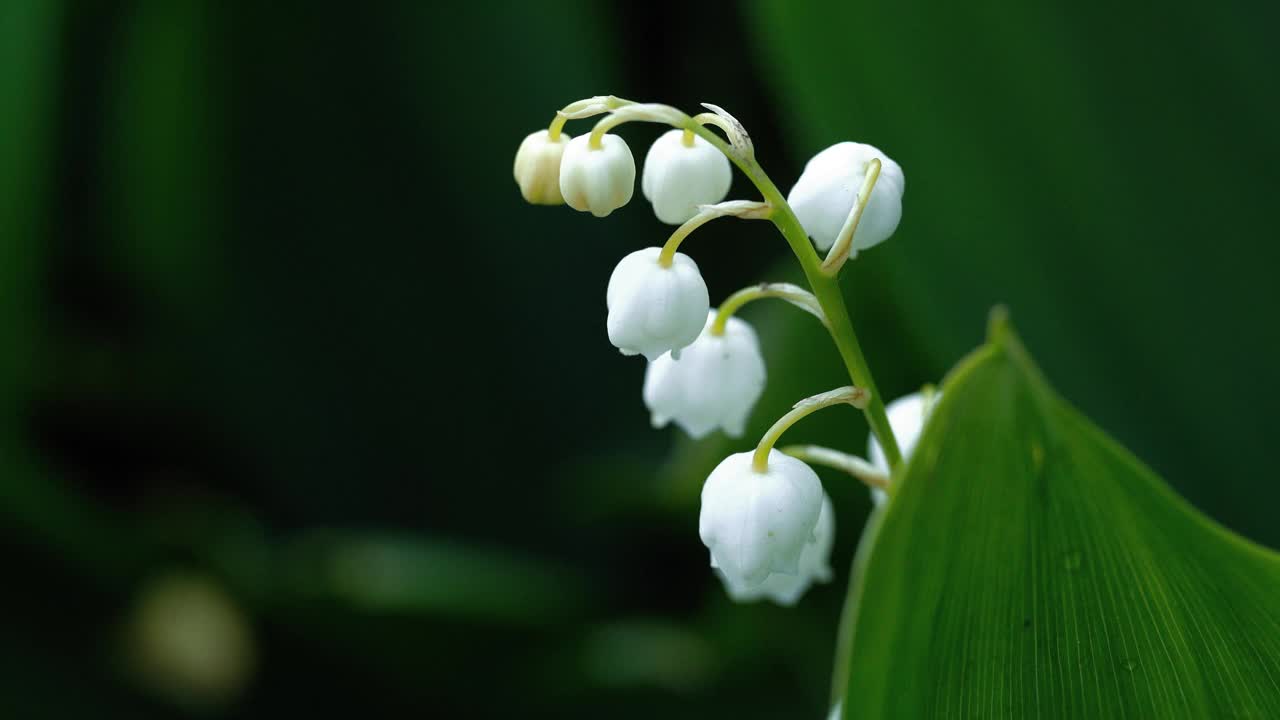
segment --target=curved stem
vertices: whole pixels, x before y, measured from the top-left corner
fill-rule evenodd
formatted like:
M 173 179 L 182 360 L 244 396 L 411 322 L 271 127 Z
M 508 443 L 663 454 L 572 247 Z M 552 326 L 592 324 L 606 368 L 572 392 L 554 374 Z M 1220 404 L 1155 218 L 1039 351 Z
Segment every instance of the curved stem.
M 669 268 L 680 245 L 694 230 L 713 219 L 726 216 L 733 216 L 743 219 L 768 219 L 772 210 L 767 204 L 753 201 L 728 201 L 717 204 L 699 206 L 699 212 L 677 228 L 663 246 L 658 259 L 659 266 Z
M 584 119 L 635 104 L 635 102 L 611 96 L 595 96 L 570 103 L 557 112 L 548 128 L 548 133 L 550 141 L 558 141 L 565 124 L 569 119 Z
M 856 336 L 837 280 L 822 270 L 821 261 L 801 224 L 782 194 L 755 160 L 738 152 L 720 137 L 691 118 L 683 125 L 718 148 L 754 183 L 764 199 L 774 209 L 771 218 L 789 244 L 800 263 L 812 290 L 821 305 L 828 320 L 831 334 L 853 383 L 868 392 L 870 397 L 865 411 L 869 426 L 879 442 L 892 469 L 901 463 L 901 453 L 889 423 L 883 400 L 879 393 Z
M 766 472 L 768 468 L 768 457 L 774 445 L 784 432 L 799 420 L 819 410 L 838 404 L 848 404 L 860 408 L 865 408 L 868 397 L 867 392 L 861 388 L 846 386 L 802 400 L 772 425 L 759 442 L 753 456 L 752 465 L 753 470 L 758 473 Z
M 611 114 L 597 122 L 589 136 L 588 147 L 592 149 L 600 149 L 604 134 L 609 130 L 624 123 L 635 121 L 655 122 L 681 128 L 683 123 L 689 119 L 686 114 L 673 107 L 655 103 L 631 103 L 627 101 L 618 101 L 626 103 L 614 108 Z
M 810 445 L 794 445 L 781 448 L 781 452 L 806 462 L 825 466 L 847 473 L 870 487 L 888 492 L 890 488 L 890 480 L 888 476 L 862 458 L 822 446 Z
M 747 142 L 741 151 L 707 128 L 703 123 L 715 124 L 733 135 L 737 132 L 727 120 L 716 115 L 724 124 L 712 120 L 704 114 L 695 119 L 668 106 L 642 105 L 610 96 L 579 101 L 585 108 L 581 113 L 614 110 L 615 114 L 600 121 L 593 129 L 588 146 L 598 148 L 600 139 L 609 128 L 630 120 L 645 120 L 664 123 L 692 132 L 706 140 L 727 156 L 755 185 L 770 208 L 770 217 L 787 241 L 800 263 L 812 290 L 827 317 L 829 330 L 854 385 L 866 390 L 870 396 L 865 408 L 868 424 L 878 439 L 892 470 L 902 462 L 901 453 L 889 423 L 883 402 L 857 339 L 837 280 L 823 270 L 822 263 L 802 226 L 783 195 L 756 161 Z M 683 236 L 674 241 L 677 246 Z
M 668 268 L 672 265 L 675 255 L 680 245 L 686 237 L 699 227 L 713 219 L 721 216 L 720 213 L 703 210 L 677 228 L 662 247 L 658 260 L 660 267 Z
M 713 125 L 720 128 L 731 138 L 735 130 L 729 122 L 722 117 L 714 113 L 708 112 L 704 112 L 693 117 L 694 122 L 704 125 Z M 692 132 L 689 129 L 685 132 Z
M 553 142 L 559 142 L 562 130 L 569 117 L 562 112 L 557 112 L 548 129 L 548 139 Z
M 767 298 L 781 298 L 814 315 L 826 326 L 827 321 L 820 304 L 812 294 L 800 287 L 789 283 L 763 283 L 745 288 L 734 293 L 721 303 L 709 332 L 713 336 L 723 335 L 728 320 L 736 311 L 746 304 L 755 300 Z

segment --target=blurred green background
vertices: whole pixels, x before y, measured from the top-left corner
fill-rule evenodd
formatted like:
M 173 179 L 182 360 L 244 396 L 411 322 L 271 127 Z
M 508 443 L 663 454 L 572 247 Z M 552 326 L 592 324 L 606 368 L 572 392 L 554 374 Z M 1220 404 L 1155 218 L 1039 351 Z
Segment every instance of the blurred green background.
M 749 127 L 761 162 L 786 190 L 809 155 L 840 139 L 871 141 L 902 163 L 908 179 L 903 223 L 893 240 L 860 257 L 844 279 L 859 332 L 883 391 L 895 396 L 937 379 L 980 339 L 988 307 L 1007 302 L 1022 335 L 1056 387 L 1208 514 L 1258 542 L 1280 547 L 1273 456 L 1280 334 L 1274 199 L 1280 184 L 1277 6 L 1263 3 L 795 3 L 328 3 L 6 0 L 0 8 L 0 534 L 9 563 L 0 664 L 0 708 L 13 717 L 267 717 L 325 711 L 465 717 L 822 717 L 836 621 L 867 497 L 843 477 L 823 475 L 838 507 L 837 578 L 790 609 L 729 604 L 710 572 L 696 532 L 699 483 L 722 454 L 742 448 L 793 401 L 846 381 L 816 322 L 765 303 L 743 311 L 762 333 L 771 382 L 745 440 L 694 443 L 651 429 L 639 396 L 643 362 L 618 356 L 605 338 L 603 292 L 614 262 L 666 236 L 641 197 L 606 220 L 522 203 L 510 173 L 515 146 L 566 102 L 602 92 L 694 109 L 703 100 L 725 106 Z M 711 223 L 686 245 L 717 299 L 752 281 L 797 278 L 781 240 L 762 224 Z M 798 426 L 793 437 L 861 452 L 867 430 L 853 414 L 833 411 Z M 631 125 L 622 130 L 638 158 L 660 129 Z M 739 177 L 733 196 L 755 197 Z

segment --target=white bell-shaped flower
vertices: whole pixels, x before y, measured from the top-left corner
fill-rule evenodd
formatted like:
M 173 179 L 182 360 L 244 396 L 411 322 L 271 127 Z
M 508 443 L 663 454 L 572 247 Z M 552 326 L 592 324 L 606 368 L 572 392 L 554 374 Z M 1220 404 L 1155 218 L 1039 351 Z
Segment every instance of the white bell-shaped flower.
M 651 247 L 628 254 L 616 267 L 609 281 L 606 300 L 608 309 L 607 328 L 610 341 L 625 355 L 643 354 L 651 362 L 668 352 L 678 361 L 682 349 L 694 342 L 702 331 L 709 308 L 709 294 L 696 264 L 689 256 L 676 252 L 670 267 L 663 267 L 659 260 L 661 248 Z
M 802 550 L 799 562 L 799 572 L 793 575 L 774 572 L 761 584 L 753 588 L 740 586 L 731 582 L 721 573 L 730 597 L 737 602 L 751 602 L 767 599 L 786 607 L 794 606 L 813 582 L 828 582 L 832 576 L 829 560 L 835 537 L 835 526 L 834 509 L 830 498 L 824 494 L 817 524 L 813 532 L 813 538 Z
M 583 135 L 571 140 L 564 150 L 559 172 L 559 189 L 566 203 L 575 210 L 589 212 L 598 217 L 603 217 L 628 203 L 632 198 L 636 173 L 634 159 L 626 142 L 617 135 L 603 134 L 600 148 L 590 148 L 590 135 Z
M 940 397 L 939 393 L 923 393 L 917 392 L 899 398 L 886 405 L 886 412 L 904 462 L 912 456 L 932 409 Z M 868 457 L 872 464 L 885 475 L 889 475 L 890 469 L 887 457 L 875 435 L 871 433 L 868 440 Z M 883 503 L 887 498 L 886 494 L 878 488 L 871 488 L 872 496 L 877 505 Z
M 732 437 L 741 437 L 747 417 L 764 390 L 766 372 L 758 338 L 749 324 L 736 317 L 729 317 L 722 334 L 712 333 L 717 310 L 708 311 L 704 328 L 696 340 L 683 350 L 679 361 L 667 353 L 648 364 L 643 389 L 643 398 L 651 413 L 654 427 L 662 427 L 672 420 L 697 440 L 719 427 Z
M 684 142 L 685 130 L 674 129 L 665 133 L 656 140 L 646 155 L 641 184 L 644 196 L 652 203 L 657 218 L 664 223 L 679 225 L 687 221 L 697 214 L 699 205 L 720 203 L 726 196 L 730 187 L 732 176 L 730 165 L 726 156 L 703 138 L 693 135 L 691 145 Z
M 525 200 L 531 204 L 544 205 L 559 205 L 564 203 L 560 188 L 560 171 L 562 155 L 572 138 L 563 132 L 556 140 L 551 140 L 549 131 L 545 129 L 530 134 L 522 142 L 516 154 L 514 165 L 514 177 Z
M 870 145 L 852 142 L 842 142 L 825 149 L 810 159 L 787 199 L 805 230 L 820 250 L 827 250 L 833 245 L 852 209 L 865 179 L 870 160 L 877 158 L 882 162 L 880 173 L 854 235 L 852 248 L 854 252 L 872 247 L 891 236 L 900 221 L 902 210 L 901 203 L 905 181 L 901 167 L 881 151 Z
M 767 470 L 758 473 L 753 467 L 753 451 L 730 455 L 712 471 L 702 490 L 699 525 L 700 537 L 710 551 L 711 566 L 719 570 L 728 584 L 745 590 L 760 586 L 774 573 L 801 574 L 801 555 L 814 538 L 824 495 L 818 476 L 807 464 L 776 450 L 770 450 Z

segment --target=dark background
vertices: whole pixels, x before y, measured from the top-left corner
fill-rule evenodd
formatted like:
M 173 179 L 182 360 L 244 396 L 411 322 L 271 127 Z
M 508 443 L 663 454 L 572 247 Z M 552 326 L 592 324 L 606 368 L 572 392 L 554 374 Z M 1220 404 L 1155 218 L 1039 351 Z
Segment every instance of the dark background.
M 604 286 L 619 257 L 666 237 L 641 196 L 607 219 L 523 204 L 510 175 L 514 148 L 566 102 L 602 92 L 696 109 L 703 100 L 727 107 L 751 130 L 760 161 L 785 191 L 814 152 L 844 138 L 874 142 L 902 164 L 908 177 L 902 225 L 893 240 L 860 257 L 844 278 L 858 330 L 882 388 L 891 397 L 937 379 L 981 338 L 987 309 L 1003 303 L 1056 387 L 1213 518 L 1263 544 L 1280 546 L 1273 454 L 1280 336 L 1275 199 L 1280 183 L 1275 5 L 1263 3 L 635 3 L 266 3 L 5 1 L 0 8 L 0 531 L 8 564 L 0 661 L 0 708 L 17 717 L 263 717 L 321 712 L 478 717 L 819 717 L 824 714 L 834 628 L 867 497 L 844 478 L 823 475 L 838 508 L 837 578 L 790 609 L 729 604 L 710 572 L 696 532 L 699 483 L 723 454 L 744 448 L 795 399 L 847 382 L 817 324 L 779 305 L 744 310 L 763 337 L 771 381 L 744 440 L 695 443 L 651 429 L 638 393 L 644 364 L 617 355 L 604 336 Z M 703 227 L 684 247 L 701 265 L 714 301 L 751 281 L 798 278 L 782 241 L 761 222 Z M 867 430 L 855 415 L 832 410 L 788 435 L 861 452 Z M 660 128 L 623 127 L 638 161 Z M 732 197 L 756 197 L 739 176 Z

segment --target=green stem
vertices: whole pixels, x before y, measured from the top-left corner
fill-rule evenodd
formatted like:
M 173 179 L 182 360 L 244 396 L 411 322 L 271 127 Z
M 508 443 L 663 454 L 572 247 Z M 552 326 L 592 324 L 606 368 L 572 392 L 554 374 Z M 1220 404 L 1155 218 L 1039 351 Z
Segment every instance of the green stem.
M 864 408 L 868 398 L 868 392 L 862 387 L 846 386 L 811 397 L 796 403 L 793 409 L 777 420 L 762 437 L 754 453 L 752 467 L 756 473 L 765 473 L 768 468 L 768 459 L 776 443 L 789 428 L 801 419 L 819 410 L 839 404 L 848 404 L 858 408 Z
M 822 262 L 798 219 L 782 194 L 753 157 L 745 157 L 716 134 L 690 117 L 683 128 L 696 133 L 721 150 L 755 185 L 773 209 L 771 219 L 787 241 L 800 263 L 813 293 L 821 305 L 829 323 L 829 330 L 854 385 L 868 391 L 870 398 L 864 411 L 869 425 L 879 442 L 892 469 L 901 464 L 901 454 L 888 420 L 884 404 L 857 339 L 837 278 L 823 273 Z
M 721 303 L 716 316 L 709 330 L 711 336 L 720 336 L 724 334 L 728 320 L 743 306 L 758 299 L 775 298 L 783 299 L 815 316 L 826 326 L 827 321 L 817 300 L 811 293 L 798 286 L 787 283 L 765 283 L 744 288 L 732 294 Z
M 673 232 L 660 251 L 658 262 L 663 268 L 671 267 L 676 253 L 682 242 L 697 228 L 713 219 L 724 216 L 712 211 L 703 210 L 681 225 Z

